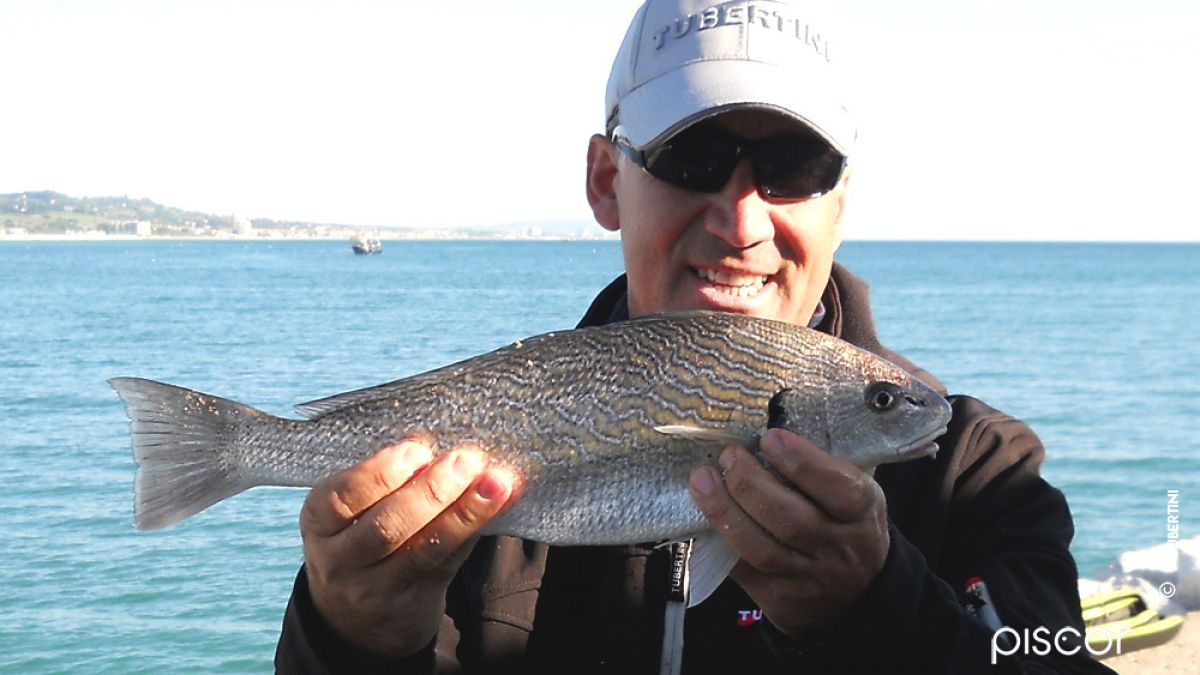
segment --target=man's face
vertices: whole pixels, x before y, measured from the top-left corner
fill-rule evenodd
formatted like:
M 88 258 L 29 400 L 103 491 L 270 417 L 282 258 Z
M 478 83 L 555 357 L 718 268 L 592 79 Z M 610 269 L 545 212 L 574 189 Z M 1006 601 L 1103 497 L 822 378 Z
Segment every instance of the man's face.
M 588 156 L 588 195 L 597 221 L 608 230 L 620 230 L 627 277 L 630 315 L 634 317 L 656 312 L 695 309 L 722 310 L 807 325 L 827 283 L 834 253 L 840 243 L 848 171 L 833 191 L 815 199 L 780 200 L 761 197 L 754 183 L 750 161 L 742 160 L 724 187 L 717 193 L 701 193 L 677 187 L 650 176 L 604 138 L 593 137 Z M 797 131 L 797 123 L 768 112 L 738 110 L 709 120 L 748 141 Z

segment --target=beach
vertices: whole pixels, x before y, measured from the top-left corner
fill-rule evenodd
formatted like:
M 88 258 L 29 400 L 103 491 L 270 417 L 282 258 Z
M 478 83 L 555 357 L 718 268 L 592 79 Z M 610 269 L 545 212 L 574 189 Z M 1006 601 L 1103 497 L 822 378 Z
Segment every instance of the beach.
M 1104 664 L 1122 675 L 1176 675 L 1196 672 L 1200 661 L 1200 611 L 1189 612 L 1180 632 L 1170 641 L 1160 646 L 1131 652 L 1103 660 Z

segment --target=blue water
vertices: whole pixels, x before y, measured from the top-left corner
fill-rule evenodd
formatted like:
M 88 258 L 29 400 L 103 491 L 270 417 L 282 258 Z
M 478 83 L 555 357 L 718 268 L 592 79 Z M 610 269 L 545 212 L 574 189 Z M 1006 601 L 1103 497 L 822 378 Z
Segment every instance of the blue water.
M 269 672 L 281 616 L 301 554 L 296 522 L 302 490 L 254 489 L 165 532 L 137 533 L 131 527 L 131 461 L 126 419 L 105 378 L 131 374 L 182 383 L 287 415 L 298 402 L 421 371 L 500 346 L 519 337 L 573 325 L 595 292 L 621 269 L 615 242 L 389 242 L 383 256 L 354 257 L 343 242 L 0 242 L 0 635 L 0 672 Z M 838 256 L 871 282 L 882 339 L 941 377 L 952 391 L 971 393 L 1032 422 L 1050 450 L 1043 473 L 1067 494 L 1078 522 L 1075 552 L 1086 575 L 1124 551 L 1165 540 L 1165 491 L 1180 488 L 1185 506 L 1200 489 L 1200 246 L 1023 244 L 849 243 Z M 1183 506 L 1183 537 L 1197 534 L 1196 521 Z

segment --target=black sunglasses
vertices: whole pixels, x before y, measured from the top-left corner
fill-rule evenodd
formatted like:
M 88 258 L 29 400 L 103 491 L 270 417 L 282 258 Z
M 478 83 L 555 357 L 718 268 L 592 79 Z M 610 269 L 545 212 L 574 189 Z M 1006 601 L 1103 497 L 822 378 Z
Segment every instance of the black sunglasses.
M 798 200 L 819 197 L 835 188 L 846 166 L 847 158 L 823 139 L 810 135 L 781 135 L 753 141 L 742 139 L 719 127 L 700 124 L 688 128 L 656 146 L 641 151 L 633 147 L 620 125 L 614 130 L 612 140 L 634 163 L 652 176 L 678 187 L 700 192 L 712 193 L 721 191 L 741 159 L 751 160 L 755 184 L 762 195 L 770 198 Z

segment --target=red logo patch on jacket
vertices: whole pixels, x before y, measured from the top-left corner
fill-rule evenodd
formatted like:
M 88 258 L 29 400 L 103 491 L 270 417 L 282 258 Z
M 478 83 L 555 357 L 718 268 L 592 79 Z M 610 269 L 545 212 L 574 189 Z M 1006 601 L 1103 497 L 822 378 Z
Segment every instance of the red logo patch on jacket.
M 761 609 L 752 609 L 750 610 L 738 610 L 737 626 L 742 627 L 748 627 L 760 622 L 763 620 L 763 613 Z

